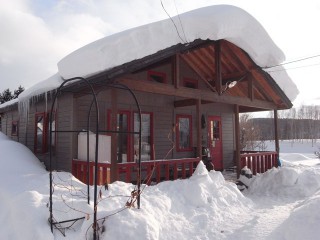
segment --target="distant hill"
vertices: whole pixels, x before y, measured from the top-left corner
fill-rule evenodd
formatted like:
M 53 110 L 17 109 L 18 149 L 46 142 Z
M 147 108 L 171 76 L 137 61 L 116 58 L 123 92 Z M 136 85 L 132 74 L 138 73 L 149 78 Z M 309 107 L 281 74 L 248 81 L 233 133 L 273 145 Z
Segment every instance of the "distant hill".
M 320 139 L 320 120 L 304 119 L 278 119 L 279 134 L 279 138 L 284 140 L 287 139 Z M 251 118 L 249 121 L 255 126 L 260 129 L 263 140 L 270 140 L 274 139 L 274 122 L 272 118 Z

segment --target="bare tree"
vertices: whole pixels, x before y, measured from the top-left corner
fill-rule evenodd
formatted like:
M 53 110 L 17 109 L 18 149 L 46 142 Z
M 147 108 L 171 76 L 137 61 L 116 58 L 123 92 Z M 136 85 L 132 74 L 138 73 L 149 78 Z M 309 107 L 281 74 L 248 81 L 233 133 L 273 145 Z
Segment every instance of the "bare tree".
M 251 121 L 251 115 L 246 113 L 247 114 L 240 114 L 240 120 L 239 118 L 240 124 L 240 144 L 241 150 L 246 150 L 251 151 L 259 149 L 260 150 L 265 150 L 266 148 L 265 142 L 262 139 L 260 128 Z

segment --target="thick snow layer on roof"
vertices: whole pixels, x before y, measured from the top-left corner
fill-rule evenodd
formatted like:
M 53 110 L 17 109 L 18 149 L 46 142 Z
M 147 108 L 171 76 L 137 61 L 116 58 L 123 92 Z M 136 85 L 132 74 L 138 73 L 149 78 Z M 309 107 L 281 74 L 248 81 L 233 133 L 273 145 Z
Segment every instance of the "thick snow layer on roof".
M 191 11 L 180 15 L 180 18 L 183 26 L 183 30 L 182 29 L 177 16 L 172 19 L 176 24 L 180 34 L 180 38 L 171 20 L 169 19 L 149 24 L 121 32 L 104 38 L 87 45 L 75 51 L 64 58 L 58 64 L 59 72 L 64 79 L 75 77 L 88 77 L 134 60 L 150 55 L 174 45 L 181 43 L 191 42 L 197 39 L 208 40 L 206 39 L 215 40 L 224 39 L 233 43 L 246 51 L 255 62 L 262 67 L 275 65 L 284 61 L 285 57 L 282 51 L 278 48 L 258 21 L 249 14 L 240 8 L 228 5 L 217 5 Z M 286 83 L 283 85 L 291 87 L 282 89 L 290 98 L 292 102 L 298 93 L 296 86 L 288 76 L 280 80 Z M 275 79 L 277 83 L 279 79 Z
M 17 97 L 16 99 L 13 99 L 0 105 L 0 110 L 5 108 L 6 107 L 14 104 L 18 102 L 18 101 Z
M 28 101 L 31 97 L 40 95 L 40 94 L 48 92 L 57 88 L 63 83 L 63 80 L 57 72 L 56 74 L 55 74 L 47 79 L 38 83 L 27 89 L 18 96 L 19 101 L 22 102 Z

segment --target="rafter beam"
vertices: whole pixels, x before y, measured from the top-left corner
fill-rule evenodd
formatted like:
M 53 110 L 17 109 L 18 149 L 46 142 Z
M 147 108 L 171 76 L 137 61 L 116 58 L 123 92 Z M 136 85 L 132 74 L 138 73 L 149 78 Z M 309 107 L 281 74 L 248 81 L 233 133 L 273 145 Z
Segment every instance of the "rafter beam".
M 193 62 L 188 59 L 188 58 L 184 56 L 186 55 L 181 55 L 181 57 L 185 62 L 199 77 L 207 86 L 211 91 L 216 92 L 216 90 L 208 81 L 203 75 L 194 64 Z
M 278 108 L 274 102 L 261 101 L 256 99 L 252 101 L 247 98 L 232 96 L 222 95 L 220 96 L 216 93 L 209 91 L 199 90 L 201 89 L 182 88 L 176 89 L 173 85 L 165 84 L 160 84 L 144 81 L 136 81 L 129 79 L 122 78 L 117 81 L 121 83 L 127 85 L 130 89 L 143 92 L 173 96 L 187 98 L 196 99 L 200 98 L 205 101 L 230 104 L 238 104 L 243 106 L 254 107 L 269 110 Z
M 217 41 L 214 46 L 215 48 L 215 87 L 219 95 L 223 94 L 222 93 L 222 84 L 221 63 L 221 45 L 220 41 Z

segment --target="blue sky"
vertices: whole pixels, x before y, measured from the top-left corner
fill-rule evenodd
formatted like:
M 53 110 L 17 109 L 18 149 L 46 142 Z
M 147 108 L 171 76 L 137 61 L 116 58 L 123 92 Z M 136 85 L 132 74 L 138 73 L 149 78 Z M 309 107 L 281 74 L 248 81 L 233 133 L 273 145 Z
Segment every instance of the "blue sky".
M 14 0 L 10 1 L 0 0 L 0 27 L 2 31 L 0 41 L 0 92 L 7 88 L 14 89 L 21 85 L 29 87 L 36 83 L 49 77 L 57 72 L 57 62 L 69 53 L 86 44 L 103 37 L 126 29 L 167 18 L 166 14 L 162 8 L 160 0 L 66 0 Z M 317 29 L 320 21 L 320 2 L 315 0 L 295 1 L 278 1 L 274 0 L 262 1 L 244 0 L 240 1 L 230 0 L 219 1 L 213 0 L 163 0 L 163 4 L 171 16 L 187 11 L 204 6 L 219 4 L 231 4 L 242 8 L 255 17 L 265 28 L 275 42 L 283 51 L 289 61 L 320 54 L 320 34 Z M 297 85 L 301 93 L 295 102 L 296 106 L 301 103 L 320 103 L 320 56 L 309 60 L 286 65 L 285 68 L 294 68 L 287 71 L 289 75 Z

